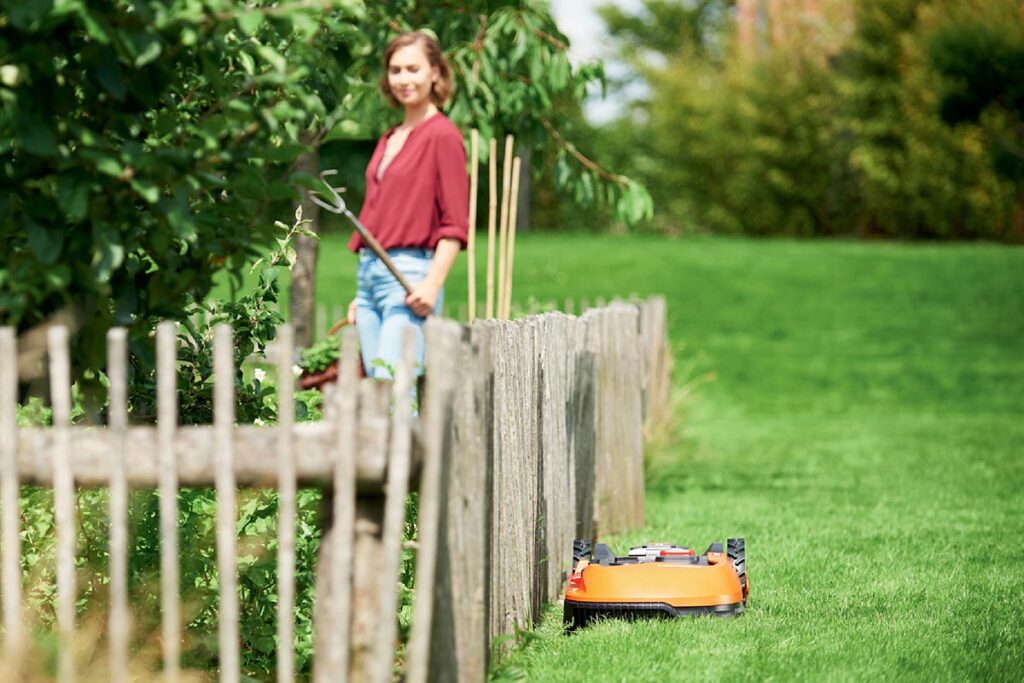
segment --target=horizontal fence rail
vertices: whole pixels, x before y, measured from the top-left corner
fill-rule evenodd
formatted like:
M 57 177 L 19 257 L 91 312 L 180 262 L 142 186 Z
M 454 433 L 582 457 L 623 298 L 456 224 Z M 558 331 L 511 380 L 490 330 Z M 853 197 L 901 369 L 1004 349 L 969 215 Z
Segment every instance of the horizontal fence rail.
M 178 534 L 178 490 L 184 486 L 216 489 L 216 562 L 220 593 L 218 651 L 220 681 L 240 680 L 237 518 L 238 487 L 264 487 L 278 491 L 277 621 L 277 677 L 283 683 L 295 681 L 296 490 L 301 485 L 324 489 L 313 616 L 315 681 L 388 681 L 395 673 L 398 585 L 408 491 L 418 490 L 414 615 L 403 657 L 404 681 L 484 681 L 493 645 L 500 636 L 535 624 L 544 603 L 559 598 L 570 563 L 572 539 L 631 529 L 644 524 L 643 439 L 667 414 L 670 365 L 663 298 L 589 308 L 578 317 L 553 311 L 513 321 L 479 320 L 468 326 L 434 318 L 426 321 L 425 383 L 414 393 L 413 337 L 408 335 L 394 383 L 358 378 L 357 337 L 350 327 L 341 338 L 340 382 L 326 392 L 322 422 L 295 424 L 292 381 L 293 333 L 282 327 L 270 360 L 286 380 L 279 388 L 277 425 L 235 426 L 231 331 L 222 325 L 215 329 L 214 425 L 179 426 L 176 401 L 177 326 L 162 322 L 156 334 L 157 425 L 130 426 L 126 403 L 128 355 L 125 330 L 112 330 L 108 339 L 109 411 L 106 427 L 72 425 L 68 333 L 58 326 L 50 330 L 49 357 L 53 426 L 17 428 L 17 342 L 13 329 L 0 328 L 0 471 L 4 672 L 17 672 L 29 655 L 20 560 L 19 489 L 26 484 L 53 488 L 56 519 L 56 628 L 59 641 L 57 680 L 83 680 L 90 672 L 76 654 L 76 488 L 93 486 L 109 488 L 110 552 L 106 679 L 120 681 L 142 674 L 131 658 L 131 613 L 125 580 L 130 547 L 127 495 L 133 488 L 159 489 L 162 679 L 184 681 L 180 662 L 184 623 L 181 601 Z

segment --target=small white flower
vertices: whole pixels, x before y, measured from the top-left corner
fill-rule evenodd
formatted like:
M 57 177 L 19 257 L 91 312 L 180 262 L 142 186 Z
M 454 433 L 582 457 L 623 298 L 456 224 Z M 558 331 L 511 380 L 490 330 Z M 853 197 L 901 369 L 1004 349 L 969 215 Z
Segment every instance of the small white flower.
M 262 382 L 265 380 L 267 374 L 266 371 L 260 368 L 255 368 L 253 375 L 256 380 Z
M 258 418 L 254 419 L 254 424 L 258 426 L 263 426 L 265 423 L 262 419 Z
M 302 375 L 303 370 L 302 369 L 299 365 L 295 364 L 292 368 L 293 375 L 297 377 Z

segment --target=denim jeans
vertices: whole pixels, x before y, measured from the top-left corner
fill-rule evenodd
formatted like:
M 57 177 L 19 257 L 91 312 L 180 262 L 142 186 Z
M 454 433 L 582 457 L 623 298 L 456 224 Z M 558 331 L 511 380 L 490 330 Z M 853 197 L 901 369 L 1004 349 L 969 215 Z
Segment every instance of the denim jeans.
M 424 343 L 422 329 L 424 318 L 420 318 L 405 304 L 406 292 L 380 259 L 367 249 L 360 249 L 357 276 L 356 323 L 359 334 L 362 359 L 368 376 L 378 378 L 392 378 L 392 368 L 397 368 L 401 354 L 401 340 L 404 329 L 412 325 L 417 331 L 416 356 L 417 374 L 422 374 L 424 355 Z M 388 250 L 388 254 L 397 268 L 411 284 L 415 285 L 426 278 L 432 262 L 433 250 L 400 248 Z M 443 300 L 443 288 L 434 307 L 434 314 L 441 314 Z

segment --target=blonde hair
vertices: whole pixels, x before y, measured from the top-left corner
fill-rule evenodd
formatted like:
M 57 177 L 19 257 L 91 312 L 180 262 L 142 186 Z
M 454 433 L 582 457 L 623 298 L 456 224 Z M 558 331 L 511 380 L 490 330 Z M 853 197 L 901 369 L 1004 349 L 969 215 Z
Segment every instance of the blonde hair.
M 449 100 L 454 90 L 454 84 L 451 68 L 437 40 L 427 33 L 419 31 L 414 31 L 401 34 L 390 41 L 385 49 L 384 56 L 385 73 L 380 82 L 380 90 L 392 107 L 397 107 L 401 105 L 391 91 L 388 81 L 387 71 L 392 57 L 397 50 L 411 45 L 418 44 L 422 47 L 430 65 L 437 68 L 439 73 L 438 81 L 432 84 L 431 93 L 431 100 L 436 106 L 441 107 Z

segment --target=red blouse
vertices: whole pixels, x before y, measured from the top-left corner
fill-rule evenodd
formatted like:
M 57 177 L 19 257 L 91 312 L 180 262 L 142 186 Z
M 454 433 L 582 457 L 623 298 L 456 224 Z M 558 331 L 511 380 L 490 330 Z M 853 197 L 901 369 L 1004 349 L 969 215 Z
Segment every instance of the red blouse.
M 365 173 L 367 192 L 358 218 L 385 249 L 404 247 L 433 249 L 441 238 L 457 239 L 465 248 L 468 234 L 468 184 L 464 143 L 459 129 L 442 113 L 437 113 L 413 128 L 402 148 L 386 168 L 379 182 L 377 178 L 377 169 L 384 155 L 387 141 L 396 129 L 389 130 L 378 142 Z M 354 252 L 365 246 L 358 232 L 354 231 L 348 247 Z

